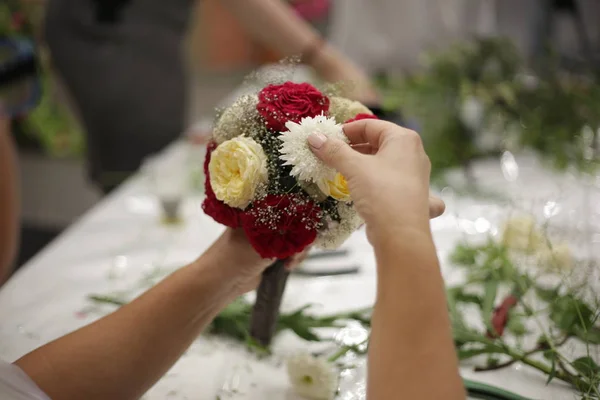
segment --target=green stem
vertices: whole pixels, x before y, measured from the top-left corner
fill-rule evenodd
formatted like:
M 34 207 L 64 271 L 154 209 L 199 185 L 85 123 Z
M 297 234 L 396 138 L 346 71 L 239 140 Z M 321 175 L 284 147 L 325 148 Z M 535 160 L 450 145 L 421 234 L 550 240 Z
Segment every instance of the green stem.
M 335 353 L 327 359 L 329 361 L 327 362 L 333 363 L 346 354 L 350 351 L 351 347 L 347 346 L 345 346 L 341 348 Z
M 128 303 L 124 300 L 118 298 L 104 295 L 89 295 L 88 298 L 92 301 L 98 303 L 109 304 L 118 306 L 122 306 Z

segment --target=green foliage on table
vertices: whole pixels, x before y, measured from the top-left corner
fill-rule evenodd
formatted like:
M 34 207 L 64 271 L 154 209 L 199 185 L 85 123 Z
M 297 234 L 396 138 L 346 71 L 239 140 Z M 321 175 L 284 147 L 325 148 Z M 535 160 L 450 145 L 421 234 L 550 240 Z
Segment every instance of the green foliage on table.
M 548 382 L 557 379 L 569 383 L 587 398 L 599 398 L 600 368 L 588 355 L 575 358 L 565 352 L 567 342 L 573 340 L 583 342 L 591 352 L 592 346 L 600 345 L 600 325 L 598 320 L 600 309 L 597 296 L 584 285 L 568 286 L 566 278 L 553 286 L 544 286 L 538 283 L 545 272 L 539 270 L 544 267 L 533 261 L 528 265 L 517 265 L 508 249 L 501 244 L 491 241 L 483 245 L 475 246 L 460 244 L 452 254 L 451 259 L 455 265 L 463 267 L 466 275 L 465 283 L 448 289 L 448 301 L 457 352 L 461 361 L 477 357 L 486 359 L 481 366 L 475 367 L 475 371 L 490 371 L 508 367 L 516 362 L 520 362 L 545 374 Z M 504 334 L 498 336 L 490 322 L 499 305 L 507 296 L 514 296 L 518 301 L 515 307 L 510 311 Z M 479 314 L 482 326 L 474 326 L 468 323 L 465 314 L 465 309 L 474 307 Z M 536 340 L 534 345 L 526 348 L 527 338 Z
M 519 362 L 544 374 L 548 383 L 556 379 L 567 383 L 582 394 L 583 398 L 600 398 L 600 366 L 589 355 L 600 342 L 600 298 L 585 283 L 576 285 L 564 278 L 552 286 L 538 283 L 550 273 L 532 257 L 519 258 L 502 244 L 490 240 L 481 245 L 458 244 L 451 254 L 450 261 L 464 272 L 463 284 L 447 287 L 447 300 L 457 354 L 461 362 L 475 362 L 475 372 L 491 371 L 507 368 Z M 349 321 L 356 321 L 366 328 L 370 328 L 371 308 L 322 316 L 315 315 L 308 305 L 291 312 L 280 314 L 276 332 L 290 331 L 308 341 L 331 341 L 320 329 L 341 328 Z M 209 326 L 208 332 L 239 341 L 262 353 L 268 353 L 269 349 L 263 348 L 251 340 L 249 329 L 252 304 L 244 298 L 238 298 L 221 312 Z M 494 317 L 508 296 L 515 297 L 515 305 L 508 311 L 504 332 L 498 332 Z M 129 301 L 121 296 L 103 296 L 93 295 L 88 298 L 95 303 L 121 306 Z M 573 356 L 567 350 L 570 341 L 578 341 L 586 345 L 589 353 Z M 350 348 L 342 346 L 339 351 L 356 351 Z
M 435 174 L 452 167 L 467 166 L 474 159 L 508 149 L 532 148 L 538 152 L 554 166 L 563 169 L 572 164 L 583 170 L 596 164 L 598 144 L 580 142 L 582 131 L 589 125 L 593 138 L 600 125 L 600 87 L 593 76 L 569 76 L 549 59 L 542 74 L 529 71 L 512 42 L 503 38 L 485 38 L 457 44 L 443 52 L 427 55 L 422 70 L 398 79 L 383 79 L 378 82 L 384 96 L 384 107 L 391 110 L 399 110 L 406 116 L 417 121 Z M 475 124 L 464 117 L 464 105 L 474 99 L 481 108 L 481 122 Z M 495 147 L 487 148 L 478 144 L 486 132 L 498 137 L 498 143 Z

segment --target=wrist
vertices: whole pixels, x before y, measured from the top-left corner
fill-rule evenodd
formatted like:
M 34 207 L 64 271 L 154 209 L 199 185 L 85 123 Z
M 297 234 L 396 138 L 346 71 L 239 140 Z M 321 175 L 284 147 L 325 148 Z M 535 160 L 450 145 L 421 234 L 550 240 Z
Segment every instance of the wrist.
M 271 261 L 263 259 L 258 255 L 247 241 L 242 231 L 227 229 L 199 259 L 195 262 L 197 270 L 213 283 L 215 290 L 226 293 L 230 298 L 234 298 L 247 292 L 249 284 L 257 279 Z

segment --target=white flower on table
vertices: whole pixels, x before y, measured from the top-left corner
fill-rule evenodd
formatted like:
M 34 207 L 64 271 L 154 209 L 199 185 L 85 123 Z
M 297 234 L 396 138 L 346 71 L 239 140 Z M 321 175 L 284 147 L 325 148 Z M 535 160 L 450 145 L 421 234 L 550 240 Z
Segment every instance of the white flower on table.
M 538 252 L 538 262 L 543 266 L 550 270 L 557 272 L 573 269 L 574 261 L 571 250 L 568 244 L 563 242 L 556 245 L 546 246 Z
M 539 266 L 552 271 L 558 271 L 571 269 L 574 265 L 574 261 L 570 247 L 567 242 L 562 242 L 555 244 L 539 229 L 534 218 L 530 216 L 522 216 L 508 219 L 505 224 L 501 242 L 509 249 L 533 255 L 537 260 Z
M 300 353 L 289 358 L 287 362 L 287 372 L 295 392 L 308 399 L 317 400 L 329 400 L 334 399 L 338 390 L 339 378 L 339 372 L 334 364 L 330 363 L 326 358 L 319 358 L 306 353 Z
M 530 216 L 521 216 L 508 219 L 505 224 L 502 236 L 502 242 L 508 249 L 532 253 L 541 248 L 546 243 L 546 239 L 537 226 L 535 219 Z

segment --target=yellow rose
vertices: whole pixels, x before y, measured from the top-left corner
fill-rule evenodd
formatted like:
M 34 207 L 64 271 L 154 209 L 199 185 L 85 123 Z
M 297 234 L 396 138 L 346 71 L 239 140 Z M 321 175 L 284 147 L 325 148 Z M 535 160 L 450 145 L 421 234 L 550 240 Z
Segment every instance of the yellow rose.
M 329 114 L 337 121 L 335 122 L 342 124 L 349 120 L 354 118 L 359 114 L 374 114 L 366 106 L 361 103 L 357 101 L 350 100 L 342 97 L 331 97 L 330 100 Z
M 244 208 L 261 193 L 266 189 L 266 184 L 268 179 L 267 158 L 261 146 L 251 138 L 241 136 L 226 141 L 221 144 L 213 151 L 209 165 L 210 182 L 216 198 L 233 207 Z
M 337 173 L 333 180 L 324 179 L 316 183 L 322 192 L 327 195 L 337 200 L 347 202 L 351 201 L 350 194 L 348 188 L 346 179 L 339 173 Z

